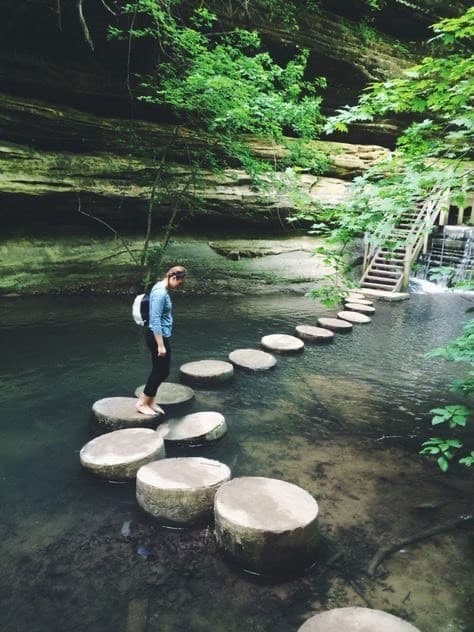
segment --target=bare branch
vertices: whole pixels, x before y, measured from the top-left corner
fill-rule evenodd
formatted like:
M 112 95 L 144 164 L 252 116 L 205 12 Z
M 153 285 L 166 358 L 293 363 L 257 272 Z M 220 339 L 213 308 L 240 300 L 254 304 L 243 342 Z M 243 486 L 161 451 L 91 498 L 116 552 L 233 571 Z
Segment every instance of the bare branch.
M 61 4 L 61 0 L 57 0 L 56 9 L 57 16 L 58 22 L 58 28 L 61 32 L 62 30 L 62 19 Z
M 103 5 L 105 9 L 113 15 L 115 16 L 118 14 L 110 8 L 105 1 L 106 0 L 100 0 L 101 4 Z
M 139 262 L 126 242 L 120 235 L 116 229 L 104 220 L 92 214 L 82 210 L 81 200 L 78 195 L 78 205 L 77 212 L 101 224 L 110 230 L 115 236 L 122 244 L 125 250 L 129 255 L 135 265 L 139 265 Z
M 123 254 L 131 254 L 129 253 L 133 251 L 131 249 L 129 250 L 122 250 L 106 256 L 100 259 L 96 260 L 96 263 L 101 263 L 109 259 L 119 256 Z M 139 250 L 138 249 L 134 249 L 134 251 L 139 252 Z
M 368 566 L 368 575 L 373 576 L 378 566 L 385 558 L 406 546 L 434 536 L 457 528 L 461 526 L 472 526 L 473 516 L 469 515 L 461 515 L 449 522 L 441 524 L 398 541 L 384 546 L 379 549 L 373 557 Z
M 133 95 L 131 90 L 130 81 L 130 71 L 131 59 L 132 37 L 132 33 L 137 15 L 138 7 L 138 2 L 136 2 L 134 11 L 130 25 L 128 35 L 127 54 L 126 77 L 126 85 L 130 100 L 130 103 L 133 104 Z
M 77 8 L 80 22 L 83 33 L 84 38 L 87 43 L 93 52 L 94 50 L 94 44 L 90 35 L 89 29 L 83 13 L 83 0 L 77 0 Z

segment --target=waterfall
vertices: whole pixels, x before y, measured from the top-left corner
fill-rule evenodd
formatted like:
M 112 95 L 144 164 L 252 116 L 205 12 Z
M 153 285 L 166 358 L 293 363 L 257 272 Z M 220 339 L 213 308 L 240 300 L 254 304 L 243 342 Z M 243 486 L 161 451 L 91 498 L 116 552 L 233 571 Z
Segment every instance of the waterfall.
M 466 226 L 449 226 L 444 226 L 431 237 L 430 250 L 419 259 L 410 281 L 410 288 L 415 292 L 432 293 L 446 291 L 460 283 L 474 279 L 474 228 Z

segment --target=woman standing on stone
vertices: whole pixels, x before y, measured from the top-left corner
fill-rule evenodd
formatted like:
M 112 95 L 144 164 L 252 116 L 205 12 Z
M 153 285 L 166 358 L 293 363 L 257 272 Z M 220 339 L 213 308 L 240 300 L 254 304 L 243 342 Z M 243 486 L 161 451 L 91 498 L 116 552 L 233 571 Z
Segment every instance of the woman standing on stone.
M 170 339 L 172 331 L 173 320 L 172 315 L 172 304 L 169 292 L 178 288 L 185 282 L 186 270 L 183 266 L 173 266 L 167 272 L 163 279 L 155 284 L 150 292 L 149 315 L 149 320 L 145 330 L 145 337 L 147 346 L 151 354 L 152 367 L 142 395 L 138 399 L 136 406 L 138 412 L 147 415 L 165 414 L 163 409 L 155 403 L 156 394 L 159 387 L 169 374 L 171 355 Z

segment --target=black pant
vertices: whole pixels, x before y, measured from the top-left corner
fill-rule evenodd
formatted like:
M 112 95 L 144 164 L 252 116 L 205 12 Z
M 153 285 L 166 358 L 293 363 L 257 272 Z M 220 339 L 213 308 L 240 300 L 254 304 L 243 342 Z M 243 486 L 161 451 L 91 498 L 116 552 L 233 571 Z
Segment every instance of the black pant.
M 171 353 L 170 338 L 163 338 L 164 343 L 166 350 L 166 356 L 158 356 L 158 349 L 156 340 L 152 331 L 147 327 L 145 334 L 146 343 L 151 355 L 152 364 L 152 368 L 144 389 L 144 395 L 151 397 L 155 397 L 157 391 L 161 383 L 166 379 L 169 374 L 170 369 Z

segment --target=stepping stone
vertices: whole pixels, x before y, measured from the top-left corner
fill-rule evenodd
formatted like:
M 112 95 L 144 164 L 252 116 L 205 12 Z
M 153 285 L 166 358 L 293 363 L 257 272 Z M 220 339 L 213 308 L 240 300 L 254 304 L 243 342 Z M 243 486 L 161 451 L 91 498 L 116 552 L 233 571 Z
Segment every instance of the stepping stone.
M 364 313 L 369 313 L 371 314 L 375 312 L 375 308 L 371 306 L 354 303 L 346 303 L 345 305 L 346 309 L 347 309 Z
M 232 363 L 240 368 L 255 371 L 267 370 L 274 367 L 276 364 L 276 358 L 270 354 L 260 350 L 250 349 L 238 349 L 233 351 L 229 355 L 229 359 Z
M 188 526 L 208 519 L 212 514 L 213 503 L 215 494 L 220 485 L 228 481 L 232 475 L 228 466 L 218 461 L 199 457 L 183 457 L 167 459 L 150 463 L 141 467 L 137 474 L 137 486 L 136 493 L 138 504 L 148 513 L 169 526 Z
M 298 630 L 298 632 L 354 632 L 358 631 L 363 632 L 420 632 L 417 628 L 401 619 L 383 611 L 370 609 L 361 607 L 349 607 L 330 610 L 314 616 L 307 620 Z
M 175 383 L 165 382 L 159 386 L 155 402 L 159 405 L 166 406 L 173 406 L 183 404 L 193 399 L 194 397 L 194 392 L 190 387 Z M 140 385 L 135 391 L 135 396 L 139 397 L 143 392 L 145 385 Z
M 364 314 L 354 311 L 340 311 L 337 315 L 338 318 L 348 321 L 348 322 L 361 324 L 370 323 L 372 318 Z
M 373 306 L 373 302 L 369 300 L 365 299 L 361 299 L 352 297 L 347 297 L 344 302 L 347 303 L 352 303 Z
M 347 296 L 346 296 L 344 300 L 348 301 L 353 298 L 356 299 L 365 299 L 365 295 L 361 293 L 353 292 L 349 292 Z
M 347 332 L 352 330 L 352 324 L 347 321 L 341 319 L 329 317 L 322 317 L 318 319 L 318 324 L 325 328 L 338 332 Z
M 318 505 L 314 498 L 302 488 L 281 480 L 261 477 L 242 477 L 233 480 L 221 486 L 217 492 L 214 503 L 215 533 L 219 545 L 227 556 L 247 570 L 255 573 L 287 572 L 293 569 L 311 564 L 315 557 L 317 542 L 317 527 Z
M 197 413 L 189 414 L 182 417 L 170 420 L 160 425 L 157 431 L 164 439 L 168 443 L 179 444 L 177 443 L 204 444 L 214 441 L 221 437 L 227 430 L 225 419 L 223 415 L 217 412 L 199 412 Z
M 97 422 L 102 429 L 106 431 L 137 427 L 150 426 L 156 426 L 160 417 L 160 414 L 152 415 L 144 415 L 135 409 L 136 399 L 128 397 L 112 397 L 102 399 L 95 402 L 92 407 L 92 412 Z
M 313 326 L 301 325 L 297 325 L 295 331 L 298 336 L 304 340 L 311 342 L 327 342 L 331 341 L 334 337 L 334 333 L 328 329 Z
M 300 351 L 304 348 L 304 342 L 300 339 L 294 336 L 283 334 L 271 334 L 273 335 L 268 335 L 261 338 L 261 343 L 264 348 L 280 353 L 292 353 Z
M 180 367 L 180 372 L 181 378 L 184 382 L 188 382 L 196 384 L 205 385 L 219 384 L 232 379 L 234 372 L 233 365 L 228 362 L 210 359 L 186 363 Z
M 163 439 L 154 430 L 143 428 L 129 428 L 108 433 L 95 438 L 88 442 L 80 451 L 80 462 L 83 467 L 98 476 L 114 480 L 133 479 L 141 466 L 157 459 L 165 458 L 165 451 Z

